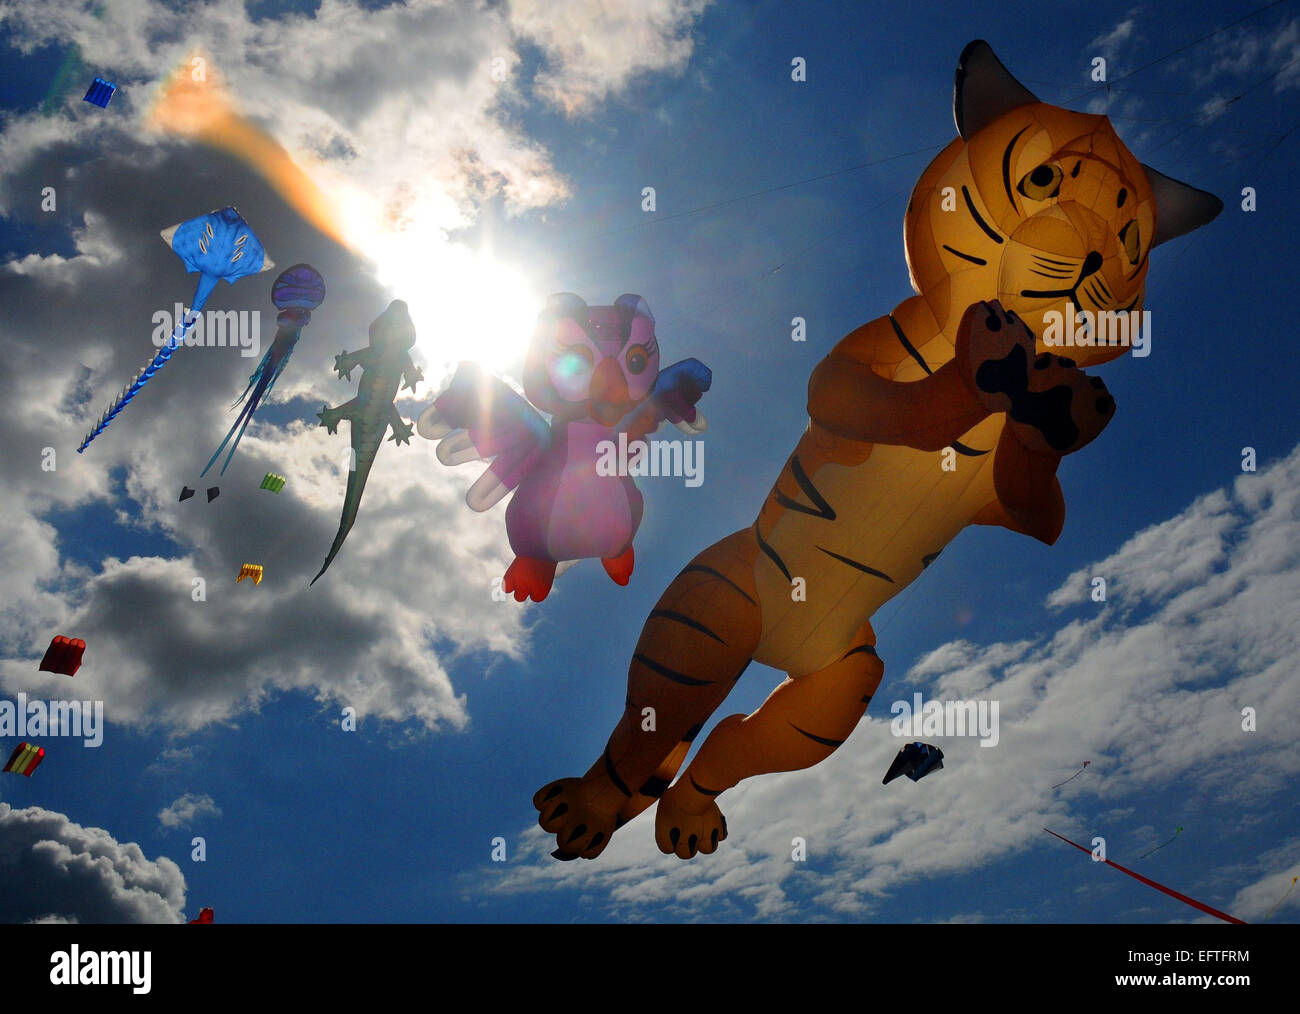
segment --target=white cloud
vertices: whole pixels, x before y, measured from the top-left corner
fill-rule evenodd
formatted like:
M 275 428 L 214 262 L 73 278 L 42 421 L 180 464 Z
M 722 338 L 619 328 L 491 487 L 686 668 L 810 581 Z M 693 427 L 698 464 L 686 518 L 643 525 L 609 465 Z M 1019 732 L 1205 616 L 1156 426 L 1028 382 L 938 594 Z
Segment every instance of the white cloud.
M 1136 20 L 1132 11 L 1124 19 L 1117 23 L 1113 29 L 1094 38 L 1088 45 L 1087 50 L 1100 50 L 1102 55 L 1109 61 L 1113 60 L 1123 47 L 1135 38 L 1135 32 Z
M 1262 853 L 1257 859 L 1240 870 L 1234 869 L 1232 873 L 1255 878 L 1236 892 L 1227 911 L 1249 922 L 1295 922 L 1300 911 L 1300 887 L 1293 885 L 1293 879 L 1300 871 L 1300 838 L 1292 838 Z
M 203 794 L 186 793 L 158 812 L 158 819 L 161 826 L 168 828 L 177 829 L 191 826 L 196 819 L 205 815 L 221 816 L 222 812 L 209 795 Z
M 58 254 L 45 255 L 31 254 L 5 262 L 0 267 L 16 274 L 28 276 L 46 285 L 73 287 L 80 280 L 83 268 L 100 269 L 113 266 L 122 259 L 122 251 L 111 235 L 106 234 L 102 216 L 90 212 L 85 215 L 84 226 L 72 229 L 72 239 L 78 253 L 73 258 L 65 258 Z
M 116 841 L 107 830 L 75 824 L 66 815 L 36 807 L 15 809 L 0 801 L 0 880 L 7 886 L 0 894 L 0 922 L 127 923 L 184 923 L 185 881 L 179 866 L 165 856 L 149 861 L 136 843 Z
M 638 76 L 651 72 L 680 74 L 689 62 L 694 46 L 690 31 L 710 0 L 649 0 L 621 3 L 604 0 L 510 0 L 509 16 L 512 29 L 541 48 L 547 65 L 535 76 L 534 89 L 539 96 L 572 116 L 588 113 L 596 104 L 627 89 Z
M 1274 34 L 1269 46 L 1270 63 L 1279 68 L 1279 73 L 1274 85 L 1274 91 L 1279 92 L 1300 86 L 1300 17 L 1290 21 Z
M 1271 75 L 1277 74 L 1271 89 L 1275 94 L 1300 85 L 1300 18 L 1294 18 L 1274 26 L 1243 26 L 1229 31 L 1182 59 L 1190 68 L 1198 87 L 1221 77 L 1235 78 L 1234 84 L 1252 86 Z

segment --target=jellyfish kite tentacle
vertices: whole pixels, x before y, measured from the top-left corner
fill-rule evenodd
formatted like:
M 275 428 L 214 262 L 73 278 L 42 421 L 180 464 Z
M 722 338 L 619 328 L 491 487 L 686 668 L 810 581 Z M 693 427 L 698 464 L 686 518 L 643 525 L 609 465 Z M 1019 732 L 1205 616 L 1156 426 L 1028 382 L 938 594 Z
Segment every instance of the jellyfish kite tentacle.
M 268 395 L 287 364 L 301 336 L 302 329 L 310 322 L 312 312 L 322 304 L 326 292 L 324 280 L 316 270 L 307 264 L 295 264 L 281 273 L 272 285 L 272 301 L 279 311 L 277 318 L 277 332 L 272 345 L 250 377 L 248 385 L 234 405 L 248 401 L 200 475 L 206 475 L 228 443 L 233 442 L 221 470 L 223 475 L 234 455 L 245 431 L 262 400 Z

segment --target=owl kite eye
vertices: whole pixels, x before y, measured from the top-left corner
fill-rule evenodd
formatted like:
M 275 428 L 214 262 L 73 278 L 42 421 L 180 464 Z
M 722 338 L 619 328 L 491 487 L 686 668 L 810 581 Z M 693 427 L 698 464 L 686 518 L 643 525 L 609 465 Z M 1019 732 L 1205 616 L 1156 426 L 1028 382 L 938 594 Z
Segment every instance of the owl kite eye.
M 572 345 L 559 358 L 556 369 L 562 376 L 571 377 L 590 371 L 593 364 L 593 356 L 591 350 L 583 345 Z
M 1121 230 L 1119 234 L 1120 241 L 1131 264 L 1137 264 L 1140 253 L 1140 230 L 1136 220 L 1130 220 Z
M 1046 200 L 1058 196 L 1063 174 L 1059 166 L 1045 162 L 1023 177 L 1017 186 L 1017 190 L 1025 197 L 1032 200 Z
M 642 374 L 648 365 L 648 353 L 644 346 L 640 345 L 634 345 L 627 351 L 626 360 L 628 371 L 634 375 Z

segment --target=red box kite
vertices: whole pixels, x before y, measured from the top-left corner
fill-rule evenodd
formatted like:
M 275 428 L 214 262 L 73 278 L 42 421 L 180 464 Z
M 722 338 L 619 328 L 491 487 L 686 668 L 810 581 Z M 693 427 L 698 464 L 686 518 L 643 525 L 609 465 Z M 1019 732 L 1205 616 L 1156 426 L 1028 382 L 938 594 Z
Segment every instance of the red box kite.
M 50 671 L 74 677 L 82 662 L 83 654 L 86 646 L 84 640 L 73 639 L 60 635 L 53 638 L 38 668 L 43 671 Z

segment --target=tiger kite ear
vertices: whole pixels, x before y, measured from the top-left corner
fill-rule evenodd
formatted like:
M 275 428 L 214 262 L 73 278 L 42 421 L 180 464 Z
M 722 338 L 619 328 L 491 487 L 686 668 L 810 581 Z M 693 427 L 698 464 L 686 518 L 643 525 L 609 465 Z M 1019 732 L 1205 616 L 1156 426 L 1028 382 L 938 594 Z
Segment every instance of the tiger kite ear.
M 1039 102 L 1038 98 L 1011 75 L 985 40 L 974 40 L 965 47 L 959 59 L 955 75 L 953 104 L 955 122 L 961 139 L 967 139 L 1014 107 Z
M 1223 202 L 1216 196 L 1173 179 L 1144 164 L 1142 168 L 1150 184 L 1156 207 L 1156 227 L 1152 247 L 1187 233 L 1206 224 L 1215 218 L 1223 209 Z

